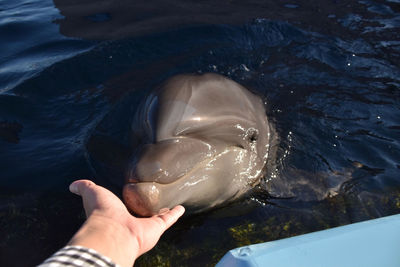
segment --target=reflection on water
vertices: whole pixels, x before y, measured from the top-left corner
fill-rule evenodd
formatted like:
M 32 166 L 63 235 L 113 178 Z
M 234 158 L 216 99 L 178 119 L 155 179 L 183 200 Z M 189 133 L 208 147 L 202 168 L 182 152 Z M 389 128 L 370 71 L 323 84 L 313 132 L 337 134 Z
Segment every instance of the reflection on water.
M 267 102 L 268 114 L 280 137 L 275 168 L 246 200 L 207 213 L 187 217 L 164 236 L 157 247 L 138 261 L 137 266 L 212 266 L 227 250 L 240 245 L 271 240 L 400 212 L 399 150 L 400 108 L 400 44 L 398 40 L 400 3 L 396 1 L 310 1 L 298 2 L 276 1 L 267 4 L 261 1 L 192 2 L 174 1 L 119 2 L 99 1 L 19 1 L 0 2 L 0 178 L 0 227 L 3 238 L 0 242 L 0 266 L 23 266 L 36 264 L 65 243 L 84 219 L 79 199 L 67 192 L 67 185 L 76 178 L 92 178 L 118 193 L 122 174 L 117 170 L 129 161 L 132 148 L 141 142 L 130 135 L 130 122 L 142 98 L 158 84 L 174 74 L 186 72 L 216 72 L 227 76 L 259 93 Z

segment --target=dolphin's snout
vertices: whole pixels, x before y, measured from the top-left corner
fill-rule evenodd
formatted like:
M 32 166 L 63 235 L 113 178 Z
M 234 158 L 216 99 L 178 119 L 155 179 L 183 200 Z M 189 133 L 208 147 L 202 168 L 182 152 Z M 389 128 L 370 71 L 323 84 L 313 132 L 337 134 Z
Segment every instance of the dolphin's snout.
M 139 185 L 135 183 L 129 183 L 124 186 L 123 191 L 123 197 L 126 205 L 128 209 L 139 215 L 144 216 L 150 216 L 158 213 L 161 208 L 160 205 L 160 192 L 156 185 L 152 183 L 144 183 Z
M 166 140 L 154 144 L 150 144 L 146 146 L 140 160 L 133 171 L 128 177 L 128 182 L 132 179 L 133 182 L 154 182 L 162 184 L 168 184 L 174 182 L 194 168 L 195 165 L 209 157 L 210 153 L 210 147 L 203 141 L 191 138 L 177 138 Z
M 163 208 L 171 208 L 178 200 L 177 196 L 171 196 L 166 186 L 176 187 L 178 181 L 195 167 L 199 163 L 210 157 L 210 146 L 206 143 L 200 140 L 185 137 L 165 140 L 159 142 L 155 144 L 146 145 L 139 161 L 132 169 L 128 170 L 127 175 L 126 184 L 123 190 L 123 198 L 128 209 L 137 214 L 143 216 L 150 216 L 156 214 Z

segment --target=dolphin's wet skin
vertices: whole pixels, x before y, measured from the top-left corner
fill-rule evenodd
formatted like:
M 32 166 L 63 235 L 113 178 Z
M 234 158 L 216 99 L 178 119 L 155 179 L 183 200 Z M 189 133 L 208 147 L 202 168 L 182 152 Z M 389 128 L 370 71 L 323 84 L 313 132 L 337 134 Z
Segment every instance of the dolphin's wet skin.
M 182 203 L 188 207 L 188 215 L 164 235 L 156 248 L 138 260 L 135 266 L 212 266 L 230 249 L 238 246 L 273 240 L 400 212 L 400 147 L 399 140 L 400 118 L 400 48 L 398 39 L 400 7 L 398 1 L 280 1 L 145 1 L 4 0 L 0 4 L 0 234 L 0 266 L 34 266 L 66 243 L 85 219 L 80 199 L 67 191 L 69 183 L 78 178 L 89 178 L 111 190 L 121 198 L 135 214 L 150 215 L 162 207 Z
M 150 104 L 157 102 L 159 106 L 145 107 L 145 124 L 152 128 L 145 131 L 154 135 L 147 138 L 155 142 L 145 146 L 138 162 L 127 170 L 127 183 L 124 187 L 124 199 L 128 207 L 137 214 L 147 216 L 156 214 L 163 208 L 171 208 L 179 204 L 184 205 L 189 211 L 198 212 L 238 198 L 256 185 L 263 176 L 269 154 L 273 132 L 269 124 L 262 99 L 233 81 L 217 74 L 204 74 L 202 75 L 180 75 L 172 78 L 163 85 L 156 94 L 151 95 L 151 100 L 145 101 Z M 152 109 L 157 109 L 153 124 L 149 116 Z M 133 124 L 134 129 L 139 125 Z

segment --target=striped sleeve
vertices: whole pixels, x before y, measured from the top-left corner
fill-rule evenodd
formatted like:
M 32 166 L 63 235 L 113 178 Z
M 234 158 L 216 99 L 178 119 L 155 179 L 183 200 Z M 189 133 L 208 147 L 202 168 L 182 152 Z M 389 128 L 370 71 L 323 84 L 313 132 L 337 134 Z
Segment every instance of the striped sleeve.
M 67 266 L 80 267 L 84 266 L 91 267 L 120 267 L 111 261 L 111 259 L 100 254 L 96 251 L 92 249 L 79 246 L 65 246 L 43 262 L 42 264 L 38 265 L 38 267 L 63 267 Z

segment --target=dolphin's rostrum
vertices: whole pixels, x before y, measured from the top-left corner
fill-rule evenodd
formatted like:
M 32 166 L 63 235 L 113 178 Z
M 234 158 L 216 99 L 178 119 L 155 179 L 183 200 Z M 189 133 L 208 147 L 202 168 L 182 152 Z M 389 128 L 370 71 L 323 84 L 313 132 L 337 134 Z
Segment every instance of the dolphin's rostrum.
M 158 91 L 147 99 L 144 111 L 146 131 L 153 143 L 145 145 L 137 162 L 128 168 L 126 183 L 123 190 L 123 198 L 128 208 L 135 213 L 144 216 L 148 216 L 158 213 L 160 209 L 182 204 L 190 211 L 198 212 L 238 198 L 259 182 L 264 172 L 270 147 L 271 131 L 262 99 L 235 82 L 220 75 L 210 73 L 201 75 L 180 75 L 172 77 L 160 87 Z

